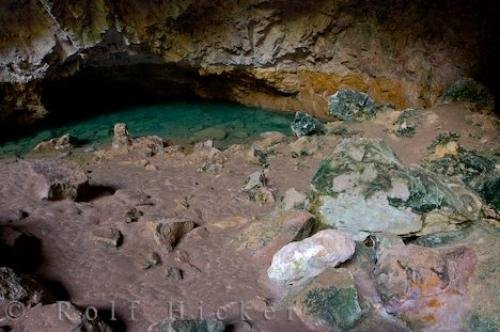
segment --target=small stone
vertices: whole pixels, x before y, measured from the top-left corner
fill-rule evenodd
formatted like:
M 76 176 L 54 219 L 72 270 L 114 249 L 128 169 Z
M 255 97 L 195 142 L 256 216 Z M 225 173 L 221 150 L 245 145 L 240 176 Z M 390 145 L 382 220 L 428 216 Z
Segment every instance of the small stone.
M 413 109 L 409 108 L 402 111 L 394 123 L 392 124 L 396 126 L 395 134 L 399 136 L 404 137 L 411 137 L 415 135 L 417 127 L 420 125 L 422 116 L 422 110 Z
M 194 222 L 190 220 L 186 220 L 174 218 L 167 218 L 165 219 L 161 219 L 157 221 L 150 222 L 151 227 L 153 231 L 153 237 L 156 243 L 164 248 L 168 251 L 171 252 L 179 241 L 183 237 L 189 232 L 196 226 Z
M 54 138 L 46 141 L 44 141 L 35 146 L 36 147 L 32 151 L 39 152 L 45 152 L 65 150 L 70 149 L 72 146 L 72 137 L 68 134 L 66 134 L 58 138 Z
M 307 113 L 303 112 L 296 112 L 295 117 L 291 125 L 291 128 L 293 132 L 297 137 L 308 136 L 316 134 L 321 134 L 324 130 L 323 124 L 318 120 L 312 116 Z
M 144 168 L 146 169 L 144 170 L 151 171 L 157 171 L 158 169 L 155 165 L 151 164 L 148 163 Z
M 174 267 L 171 266 L 167 268 L 167 278 L 172 280 L 179 281 L 183 279 L 183 272 L 181 269 Z
M 127 223 L 137 222 L 139 219 L 143 214 L 144 213 L 136 208 L 133 208 L 126 212 L 124 220 L 125 219 L 126 224 Z
M 256 171 L 248 176 L 245 182 L 245 186 L 244 186 L 243 190 L 248 192 L 257 188 L 264 187 L 266 184 L 266 178 L 264 173 L 260 171 Z
M 275 203 L 275 199 L 274 194 L 269 188 L 265 187 L 260 187 L 250 193 L 250 199 L 263 205 L 270 203 Z
M 307 196 L 303 193 L 298 191 L 294 188 L 289 188 L 285 193 L 281 201 L 280 208 L 283 210 L 299 209 L 303 209 L 305 206 L 307 200 Z
M 160 154 L 164 153 L 164 149 L 167 144 L 161 137 L 157 136 L 145 136 L 143 137 L 139 137 L 135 139 L 131 140 L 132 145 L 132 149 L 137 152 L 140 152 L 143 156 L 147 157 L 151 157 Z
M 118 123 L 114 125 L 113 134 L 114 132 L 112 143 L 112 148 L 115 149 L 121 149 L 127 147 L 131 145 L 131 140 L 128 133 L 127 125 L 124 123 Z
M 274 194 L 270 189 L 266 187 L 267 180 L 264 172 L 256 171 L 247 177 L 245 184 L 242 190 L 248 194 L 250 200 L 258 202 L 261 204 L 271 203 L 275 202 Z
M 339 230 L 323 230 L 312 236 L 301 241 L 289 243 L 279 250 L 273 257 L 272 263 L 267 272 L 270 279 L 275 282 L 284 285 L 290 285 L 307 280 L 316 276 L 329 267 L 334 267 L 350 258 L 354 254 L 355 248 L 355 243 L 347 233 Z
M 267 165 L 267 159 L 271 153 L 273 153 L 276 146 L 286 140 L 286 136 L 279 132 L 266 132 L 260 135 L 261 139 L 257 141 L 252 144 L 249 151 L 247 155 L 247 160 L 255 164 L 262 165 Z
M 114 193 L 113 197 L 121 202 L 126 205 L 131 206 L 147 206 L 154 205 L 153 201 L 151 200 L 151 196 L 144 192 L 139 190 L 127 189 L 119 189 Z
M 144 255 L 140 255 L 137 260 L 138 265 L 142 270 L 146 270 L 158 265 L 161 263 L 161 259 L 159 255 L 155 252 L 151 252 Z
M 122 244 L 123 237 L 122 233 L 117 229 L 112 227 L 103 227 L 93 231 L 93 237 L 95 241 L 103 244 L 109 247 L 118 247 Z

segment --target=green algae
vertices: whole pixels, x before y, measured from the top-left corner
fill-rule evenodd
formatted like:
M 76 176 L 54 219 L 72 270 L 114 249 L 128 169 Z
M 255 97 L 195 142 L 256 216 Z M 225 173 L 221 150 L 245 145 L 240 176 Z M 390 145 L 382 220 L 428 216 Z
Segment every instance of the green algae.
M 290 124 L 293 118 L 292 114 L 280 112 L 272 112 L 230 103 L 198 101 L 191 102 L 173 102 L 157 105 L 141 106 L 126 108 L 108 113 L 102 114 L 72 123 L 41 129 L 20 139 L 0 143 L 0 156 L 11 156 L 24 154 L 32 150 L 36 145 L 42 141 L 61 136 L 68 133 L 83 145 L 97 145 L 107 144 L 111 142 L 113 124 L 120 122 L 126 123 L 132 136 L 156 135 L 180 144 L 192 142 L 194 138 L 198 140 L 209 139 L 213 132 L 224 132 L 223 138 L 215 144 L 220 147 L 225 147 L 235 143 L 246 143 L 256 138 L 262 133 L 268 131 L 277 131 L 288 135 L 292 134 Z

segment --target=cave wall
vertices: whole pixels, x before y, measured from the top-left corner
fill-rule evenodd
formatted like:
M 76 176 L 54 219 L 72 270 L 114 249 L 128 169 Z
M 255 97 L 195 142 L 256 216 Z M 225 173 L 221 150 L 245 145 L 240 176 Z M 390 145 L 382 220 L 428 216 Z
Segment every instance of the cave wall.
M 147 80 L 152 88 L 161 89 L 163 85 L 185 86 L 201 97 L 221 97 L 249 105 L 289 111 L 302 109 L 319 116 L 326 116 L 327 97 L 341 87 L 349 87 L 367 92 L 380 102 L 387 102 L 399 106 L 428 107 L 435 103 L 447 85 L 460 78 L 471 77 L 487 80 L 492 43 L 497 42 L 493 2 L 456 0 L 376 1 L 348 0 L 246 0 L 234 1 L 212 0 L 38 0 L 3 0 L 0 6 L 0 121 L 26 123 L 46 116 L 48 112 L 42 98 L 47 81 L 57 81 L 77 74 L 86 68 L 124 67 L 145 64 L 157 66 L 158 70 L 136 73 L 137 80 Z M 217 81 L 222 83 L 209 86 L 204 83 Z

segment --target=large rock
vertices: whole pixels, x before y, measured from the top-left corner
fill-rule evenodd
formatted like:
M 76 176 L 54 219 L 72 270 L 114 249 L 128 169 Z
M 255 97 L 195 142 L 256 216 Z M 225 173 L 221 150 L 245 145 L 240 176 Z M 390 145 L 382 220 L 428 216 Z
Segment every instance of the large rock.
M 323 124 L 312 116 L 307 113 L 303 112 L 296 112 L 294 119 L 291 125 L 291 128 L 296 137 L 308 136 L 321 133 L 325 130 Z
M 316 277 L 312 282 L 290 301 L 294 310 L 301 319 L 312 327 L 316 327 L 318 322 L 325 324 L 333 329 L 340 328 L 344 330 L 353 328 L 362 316 L 362 310 L 358 301 L 358 291 L 353 277 L 347 270 L 340 268 L 339 269 L 329 268 Z
M 475 272 L 477 259 L 474 250 L 465 246 L 453 247 L 440 250 L 412 245 L 396 245 L 383 248 L 379 253 L 375 271 L 376 285 L 386 310 L 390 313 L 404 319 L 413 328 L 432 331 L 447 330 L 451 327 L 462 326 L 470 314 L 470 303 L 468 295 L 469 281 Z
M 357 240 L 363 240 L 369 233 L 385 232 L 399 235 L 420 234 L 456 229 L 461 222 L 479 220 L 481 213 L 481 202 L 477 195 L 471 191 L 460 181 L 447 178 L 418 167 L 406 167 L 398 159 L 394 152 L 384 143 L 380 141 L 359 138 L 344 140 L 334 151 L 330 157 L 322 161 L 312 181 L 313 194 L 314 198 L 311 203 L 311 208 L 323 224 L 345 230 Z
M 33 161 L 22 161 L 29 169 L 35 183 L 33 187 L 36 196 L 40 199 L 44 199 L 53 201 L 67 199 L 76 200 L 88 187 L 88 177 L 83 171 L 75 167 L 71 168 L 62 164 L 56 160 L 37 160 Z
M 347 260 L 354 254 L 355 248 L 355 244 L 349 235 L 342 231 L 338 230 L 323 230 L 311 237 L 298 242 L 292 242 L 280 249 L 273 257 L 272 263 L 267 272 L 270 279 L 275 282 L 284 285 L 291 285 L 305 281 L 316 276 L 322 272 L 327 268 L 334 267 Z
M 334 116 L 344 121 L 351 121 L 360 120 L 373 117 L 378 112 L 378 107 L 372 97 L 364 93 L 349 89 L 340 89 L 329 98 L 329 111 L 330 115 Z

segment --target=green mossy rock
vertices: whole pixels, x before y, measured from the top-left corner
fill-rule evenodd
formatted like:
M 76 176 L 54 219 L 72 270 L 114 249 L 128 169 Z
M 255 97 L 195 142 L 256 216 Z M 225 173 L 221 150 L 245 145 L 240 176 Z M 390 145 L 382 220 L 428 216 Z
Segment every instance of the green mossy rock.
M 295 117 L 291 125 L 291 128 L 293 132 L 297 137 L 308 136 L 316 134 L 320 134 L 324 132 L 324 127 L 322 123 L 318 120 L 312 116 L 307 113 L 303 112 L 296 112 Z
M 430 170 L 436 173 L 458 178 L 468 185 L 472 189 L 476 191 L 483 197 L 486 202 L 496 209 L 500 211 L 500 174 L 496 169 L 496 165 L 499 163 L 500 159 L 497 155 L 490 156 L 486 156 L 474 151 L 470 151 L 459 147 L 456 155 L 449 155 L 436 159 L 429 160 L 426 165 Z
M 303 320 L 321 321 L 334 328 L 349 329 L 353 328 L 362 316 L 362 310 L 358 300 L 358 292 L 352 275 L 346 269 L 334 269 L 332 268 L 327 270 L 313 280 L 310 285 L 300 292 L 293 300 L 295 310 Z
M 369 118 L 374 117 L 380 108 L 370 96 L 361 92 L 349 89 L 341 89 L 329 98 L 329 114 L 338 118 L 344 121 L 357 121 Z

